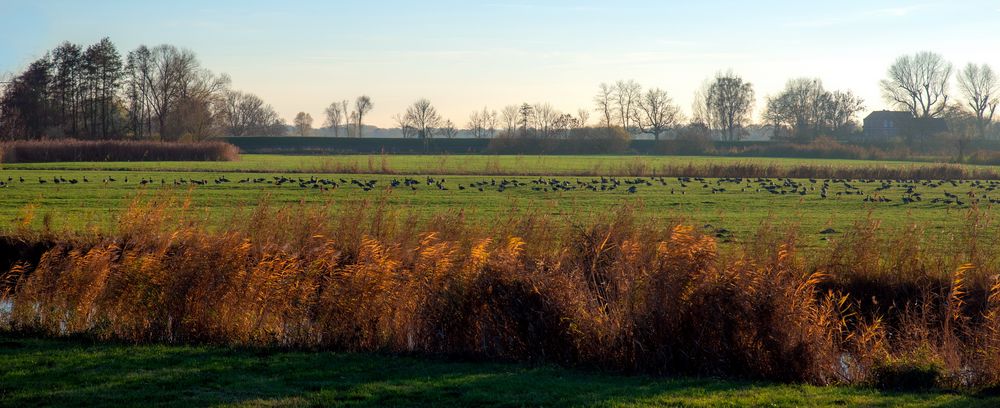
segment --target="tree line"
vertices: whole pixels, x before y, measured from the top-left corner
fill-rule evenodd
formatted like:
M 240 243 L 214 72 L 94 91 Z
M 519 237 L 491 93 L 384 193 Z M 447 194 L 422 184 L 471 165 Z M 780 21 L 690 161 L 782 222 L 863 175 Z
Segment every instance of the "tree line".
M 252 135 L 283 134 L 286 126 L 273 107 L 254 94 L 232 89 L 229 76 L 216 74 L 204 67 L 192 51 L 165 44 L 152 47 L 141 45 L 123 56 L 107 37 L 85 48 L 78 44 L 65 42 L 30 64 L 24 71 L 7 81 L 0 95 L 0 139 L 28 139 L 68 137 L 80 139 L 135 139 L 168 141 L 200 140 L 219 135 Z
M 254 94 L 232 89 L 229 77 L 204 68 L 193 52 L 170 45 L 140 46 L 123 56 L 108 38 L 86 47 L 66 41 L 8 80 L 0 93 L 0 138 L 15 139 L 71 137 L 81 139 L 199 140 L 215 136 L 284 135 L 288 127 L 273 108 Z M 462 133 L 477 138 L 515 138 L 566 139 L 585 133 L 583 129 L 604 129 L 609 136 L 617 128 L 630 138 L 644 133 L 656 140 L 697 135 L 729 141 L 744 139 L 752 128 L 757 99 L 753 84 L 730 70 L 714 74 L 696 91 L 690 117 L 686 117 L 665 89 L 644 87 L 632 79 L 599 84 L 591 108 L 565 113 L 544 102 L 513 104 L 496 110 L 485 107 L 470 114 L 464 127 L 442 116 L 429 100 L 422 97 L 393 117 L 393 124 L 405 138 L 455 137 Z M 899 57 L 887 70 L 886 77 L 879 84 L 884 101 L 892 108 L 908 112 L 917 120 L 944 119 L 949 123 L 949 136 L 960 144 L 999 132 L 993 124 L 1000 96 L 1000 83 L 990 65 L 970 63 L 957 72 L 939 53 L 924 52 Z M 775 139 L 805 142 L 824 136 L 842 138 L 859 132 L 858 114 L 865 110 L 865 101 L 849 90 L 827 90 L 819 78 L 794 78 L 781 91 L 765 97 L 756 128 L 765 127 Z M 375 107 L 371 96 L 365 95 L 333 102 L 324 109 L 327 133 L 336 137 L 364 137 L 365 119 Z M 301 111 L 292 121 L 296 135 L 312 135 L 314 121 L 311 115 Z M 951 88 L 953 73 L 957 80 L 957 91 Z M 906 135 L 908 144 L 912 144 L 914 135 Z M 593 112 L 597 123 L 589 123 Z
M 474 138 L 515 138 L 570 139 L 588 129 L 604 129 L 607 134 L 629 138 L 645 133 L 657 141 L 669 135 L 674 138 L 695 134 L 708 138 L 714 133 L 720 139 L 732 141 L 742 140 L 751 124 L 755 101 L 753 85 L 732 71 L 719 73 L 704 84 L 695 97 L 692 117 L 687 119 L 667 91 L 659 88 L 645 89 L 632 79 L 600 84 L 593 100 L 597 123 L 590 124 L 591 110 L 581 108 L 574 113 L 563 112 L 544 102 L 508 105 L 496 111 L 487 107 L 471 113 L 462 131 Z M 774 129 L 777 137 L 808 139 L 823 135 L 844 135 L 856 130 L 856 116 L 864 107 L 862 100 L 849 91 L 826 91 L 819 79 L 796 79 L 789 82 L 785 90 L 768 100 L 764 118 Z M 393 124 L 405 138 L 455 137 L 460 131 L 452 121 L 443 117 L 428 99 L 421 97 L 400 113 L 393 116 Z M 357 109 L 346 115 L 349 103 L 345 101 L 332 103 L 326 110 L 326 127 L 332 130 L 332 136 L 346 135 L 359 136 L 351 130 L 352 122 L 343 118 L 356 118 Z M 311 133 L 312 117 L 301 111 L 296 118 L 296 127 L 302 136 Z M 366 106 L 371 107 L 370 98 Z
M 730 70 L 711 77 L 696 93 L 690 118 L 686 118 L 667 92 L 659 88 L 644 89 L 632 79 L 600 84 L 593 101 L 598 128 L 623 130 L 631 137 L 644 133 L 658 140 L 667 135 L 677 138 L 699 135 L 737 142 L 748 135 L 756 102 L 753 84 Z M 887 70 L 887 78 L 879 83 L 884 99 L 889 107 L 910 113 L 916 120 L 943 119 L 948 122 L 950 131 L 946 136 L 960 141 L 976 137 L 983 138 L 999 130 L 993 125 L 1000 95 L 1000 83 L 990 65 L 969 63 L 959 72 L 957 93 L 951 87 L 952 66 L 939 54 L 923 52 L 899 57 Z M 759 124 L 772 130 L 772 138 L 797 142 L 808 142 L 823 136 L 843 138 L 861 131 L 858 115 L 866 109 L 865 101 L 850 90 L 827 90 L 819 78 L 795 78 L 788 81 L 782 90 L 765 98 Z M 503 106 L 499 111 L 486 108 L 471 113 L 465 129 L 473 137 L 569 138 L 577 130 L 589 127 L 590 109 L 580 109 L 574 114 L 561 112 L 547 103 L 524 104 Z M 455 136 L 454 124 L 440 115 L 428 99 L 420 98 L 402 113 L 393 116 L 394 124 L 405 137 L 429 138 Z M 340 111 L 327 109 L 327 125 L 339 123 Z M 910 144 L 914 136 L 908 134 L 906 142 Z M 958 95 L 957 100 L 949 96 L 954 93 Z

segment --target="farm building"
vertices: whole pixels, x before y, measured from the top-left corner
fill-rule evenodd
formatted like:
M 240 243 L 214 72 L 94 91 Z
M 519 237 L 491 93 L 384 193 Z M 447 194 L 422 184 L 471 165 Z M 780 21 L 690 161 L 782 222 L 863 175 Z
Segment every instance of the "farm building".
M 947 131 L 947 124 L 943 119 L 937 118 L 918 120 L 909 112 L 903 111 L 874 111 L 863 120 L 863 133 L 866 140 L 887 140 L 899 137 L 918 135 L 930 135 Z

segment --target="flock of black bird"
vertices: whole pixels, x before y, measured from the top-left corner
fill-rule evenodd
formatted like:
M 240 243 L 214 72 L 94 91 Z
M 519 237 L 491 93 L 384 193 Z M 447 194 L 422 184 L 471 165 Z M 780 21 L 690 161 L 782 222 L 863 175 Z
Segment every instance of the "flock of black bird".
M 709 179 L 698 177 L 592 177 L 485 178 L 475 181 L 462 183 L 450 182 L 445 177 L 395 178 L 387 181 L 371 178 L 337 178 L 272 176 L 268 177 L 248 177 L 234 181 L 223 175 L 212 179 L 176 178 L 172 179 L 145 177 L 136 180 L 125 177 L 116 178 L 111 175 L 98 180 L 58 177 L 29 179 L 9 176 L 5 180 L 0 177 L 0 189 L 27 183 L 46 185 L 74 184 L 86 183 L 191 186 L 222 185 L 229 183 L 286 186 L 323 191 L 346 188 L 369 192 L 380 188 L 417 190 L 428 189 L 481 192 L 523 189 L 545 193 L 577 191 L 636 193 L 643 189 L 659 186 L 665 188 L 664 193 L 683 195 L 698 189 L 711 194 L 731 192 L 793 196 L 816 196 L 822 199 L 833 197 L 854 197 L 865 203 L 885 203 L 908 204 L 926 201 L 930 203 L 961 206 L 986 203 L 1000 205 L 1000 198 L 993 198 L 990 194 L 1000 188 L 1000 180 L 888 180 L 852 179 L 727 178 Z M 895 199 L 887 196 L 888 192 L 898 192 L 900 197 Z

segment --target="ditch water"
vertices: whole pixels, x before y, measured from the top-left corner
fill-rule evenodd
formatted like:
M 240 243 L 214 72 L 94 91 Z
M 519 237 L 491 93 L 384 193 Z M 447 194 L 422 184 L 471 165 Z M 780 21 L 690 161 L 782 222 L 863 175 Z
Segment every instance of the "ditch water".
M 13 300 L 0 300 L 0 320 L 3 320 L 3 317 L 11 313 L 13 308 Z

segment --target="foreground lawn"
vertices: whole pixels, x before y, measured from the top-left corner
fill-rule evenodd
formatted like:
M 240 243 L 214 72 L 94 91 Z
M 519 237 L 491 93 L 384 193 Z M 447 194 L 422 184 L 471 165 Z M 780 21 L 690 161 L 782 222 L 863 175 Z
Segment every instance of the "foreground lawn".
M 209 405 L 274 406 L 664 406 L 999 406 L 1000 398 L 946 393 L 890 393 L 850 387 L 822 387 L 701 379 L 660 379 L 606 375 L 550 367 L 489 363 L 470 363 L 365 354 L 255 351 L 212 347 L 107 345 L 80 341 L 12 338 L 0 335 L 0 406 L 204 406 Z

